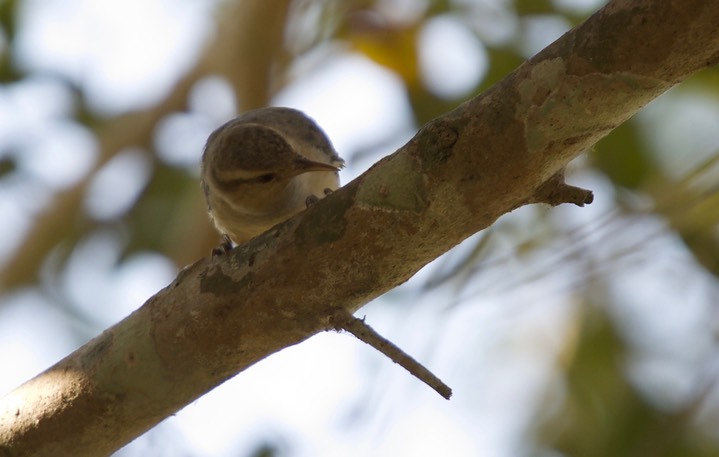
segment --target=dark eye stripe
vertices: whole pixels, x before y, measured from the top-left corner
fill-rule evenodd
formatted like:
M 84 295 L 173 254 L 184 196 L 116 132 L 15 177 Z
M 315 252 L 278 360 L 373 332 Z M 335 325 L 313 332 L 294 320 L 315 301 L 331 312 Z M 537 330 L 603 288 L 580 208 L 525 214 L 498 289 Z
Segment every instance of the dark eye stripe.
M 268 173 L 257 177 L 253 180 L 259 183 L 267 183 L 272 181 L 276 179 L 276 175 L 272 173 Z

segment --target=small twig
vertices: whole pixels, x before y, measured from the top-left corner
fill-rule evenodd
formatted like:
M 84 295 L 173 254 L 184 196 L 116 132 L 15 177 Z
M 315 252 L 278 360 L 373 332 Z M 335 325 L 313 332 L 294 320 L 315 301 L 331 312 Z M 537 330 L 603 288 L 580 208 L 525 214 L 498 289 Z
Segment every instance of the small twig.
M 565 183 L 564 169 L 562 169 L 539 187 L 530 200 L 533 203 L 546 203 L 555 206 L 565 203 L 572 203 L 578 206 L 582 207 L 593 202 L 593 193 L 589 190 L 569 185 Z
M 376 349 L 396 363 L 403 367 L 413 375 L 433 389 L 446 399 L 450 399 L 452 392 L 451 388 L 442 381 L 425 367 L 390 341 L 379 334 L 361 319 L 355 317 L 350 313 L 344 309 L 338 309 L 334 317 L 333 322 L 335 329 L 347 331 L 362 341 Z

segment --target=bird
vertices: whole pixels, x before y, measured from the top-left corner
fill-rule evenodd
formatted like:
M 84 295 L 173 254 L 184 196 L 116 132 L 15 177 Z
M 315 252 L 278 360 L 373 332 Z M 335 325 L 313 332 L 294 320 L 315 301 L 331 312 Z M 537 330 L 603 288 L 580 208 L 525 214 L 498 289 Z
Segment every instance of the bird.
M 234 246 L 242 244 L 295 215 L 340 187 L 339 172 L 345 164 L 326 135 L 316 122 L 299 110 L 283 107 L 267 107 L 246 112 L 222 125 L 209 135 L 202 157 L 201 170 L 201 183 L 210 217 L 223 239 L 223 244 L 212 253 L 226 252 Z

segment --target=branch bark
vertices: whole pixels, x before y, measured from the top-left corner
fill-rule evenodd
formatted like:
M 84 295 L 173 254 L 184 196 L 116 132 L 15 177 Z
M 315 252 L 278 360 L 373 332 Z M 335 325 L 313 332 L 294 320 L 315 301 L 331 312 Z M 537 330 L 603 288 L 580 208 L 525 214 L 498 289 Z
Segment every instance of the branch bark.
M 449 400 L 452 394 L 452 389 L 425 367 L 390 341 L 379 334 L 362 319 L 356 318 L 344 308 L 338 308 L 336 313 L 332 320 L 333 327 L 339 331 L 343 330 L 349 332 L 361 341 L 371 346 L 390 359 L 404 368 L 411 374 L 434 390 L 444 398 Z
M 586 202 L 588 195 L 567 187 L 560 178 L 563 166 L 657 96 L 700 69 L 719 63 L 719 3 L 702 0 L 615 0 L 483 94 L 422 127 L 408 144 L 305 212 L 218 259 L 202 259 L 183 270 L 173 282 L 134 313 L 0 401 L 0 449 L 7 455 L 107 455 L 193 400 L 268 355 L 332 327 L 332 316 L 340 306 L 350 312 L 405 281 L 424 265 L 507 212 L 530 202 Z

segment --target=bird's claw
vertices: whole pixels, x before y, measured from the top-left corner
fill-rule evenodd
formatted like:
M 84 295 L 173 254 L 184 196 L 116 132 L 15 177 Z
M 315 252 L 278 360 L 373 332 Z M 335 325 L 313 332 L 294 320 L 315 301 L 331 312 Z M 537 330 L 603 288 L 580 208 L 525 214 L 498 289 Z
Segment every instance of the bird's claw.
M 225 255 L 233 248 L 233 244 L 231 240 L 228 235 L 224 234 L 222 238 L 221 244 L 213 249 L 211 253 L 212 257 L 216 257 Z
M 313 205 L 317 203 L 320 199 L 316 196 L 311 194 L 312 195 L 307 196 L 305 201 L 306 205 L 306 208 L 308 208 Z

